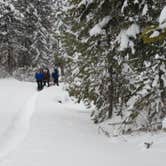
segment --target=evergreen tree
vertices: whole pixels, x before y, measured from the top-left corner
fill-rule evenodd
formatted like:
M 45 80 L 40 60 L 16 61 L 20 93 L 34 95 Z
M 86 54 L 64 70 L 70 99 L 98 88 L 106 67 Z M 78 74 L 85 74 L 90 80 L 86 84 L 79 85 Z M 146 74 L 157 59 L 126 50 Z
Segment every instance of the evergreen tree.
M 23 15 L 17 10 L 15 8 L 12 4 L 12 1 L 1 1 L 0 4 L 0 11 L 1 15 L 0 20 L 0 47 L 1 57 L 0 62 L 2 66 L 6 66 L 5 67 L 8 71 L 10 74 L 15 68 L 17 63 L 17 59 L 18 51 L 22 49 L 22 45 L 19 41 L 22 37 L 22 36 L 21 32 L 23 28 L 22 19 Z
M 53 58 L 52 57 L 52 44 L 51 36 L 54 18 L 53 17 L 53 2 L 52 0 L 46 1 L 33 1 L 35 0 L 27 1 L 22 1 L 18 0 L 17 5 L 17 6 L 24 14 L 24 19 L 26 30 L 25 28 L 24 35 L 25 37 L 23 42 L 26 47 L 27 48 L 25 53 L 23 59 L 28 56 L 32 66 L 41 65 L 46 65 L 50 63 L 52 63 Z
M 6 69 L 11 73 L 18 68 L 27 66 L 28 67 L 33 66 L 33 67 L 49 65 L 53 63 L 53 57 L 54 47 L 53 49 L 54 42 L 52 32 L 53 34 L 53 29 L 55 20 L 54 15 L 54 9 L 53 7 L 55 2 L 52 0 L 47 1 L 33 0 L 28 1 L 26 0 L 11 0 L 9 1 L 1 1 L 1 25 L 0 27 L 2 40 L 1 41 L 1 54 L 3 54 L 0 61 L 2 66 L 6 66 Z
M 55 65 L 59 67 L 61 71 L 61 75 L 63 76 L 65 71 L 65 54 L 66 56 L 65 50 L 62 43 L 62 39 L 63 33 L 67 30 L 67 26 L 64 21 L 64 20 L 66 16 L 66 12 L 65 8 L 67 8 L 68 4 L 66 1 L 67 0 L 62 1 L 60 0 L 56 0 L 54 6 L 54 10 L 53 8 L 55 15 L 55 21 L 53 29 L 53 37 L 54 43 L 53 47 L 54 51 L 54 61 Z M 61 34 L 62 32 L 62 36 Z
M 119 104 L 119 100 L 115 96 L 115 94 L 119 94 L 115 90 L 119 85 L 119 81 L 116 80 L 120 78 L 119 73 L 119 67 L 118 60 L 114 52 L 114 48 L 112 45 L 112 40 L 116 38 L 116 36 L 111 34 L 112 17 L 110 14 L 111 2 L 107 1 L 82 1 L 78 2 L 72 1 L 73 7 L 69 12 L 75 18 L 72 18 L 71 22 L 69 21 L 68 25 L 72 25 L 71 30 L 66 33 L 66 49 L 68 52 L 70 57 L 69 62 L 71 62 L 71 68 L 68 69 L 74 72 L 69 76 L 72 76 L 73 83 L 70 83 L 71 94 L 76 95 L 81 101 L 81 99 L 87 102 L 93 102 L 96 106 L 98 110 L 95 121 L 100 121 L 107 117 L 111 118 L 115 106 Z M 72 40 L 72 46 L 70 43 Z
M 140 122 L 140 118 L 145 113 L 145 117 L 141 123 L 141 127 L 153 127 L 152 124 L 162 120 L 165 115 L 163 111 L 165 108 L 165 55 L 165 41 L 161 41 L 148 44 L 144 42 L 142 35 L 145 29 L 149 26 L 158 24 L 157 19 L 159 16 L 165 2 L 163 1 L 158 2 L 145 0 L 135 1 L 130 0 L 118 1 L 101 0 L 91 1 L 77 1 L 73 0 L 69 2 L 70 6 L 66 20 L 68 27 L 68 31 L 63 34 L 63 44 L 68 55 L 68 73 L 70 73 L 70 77 L 67 77 L 67 81 L 70 83 L 69 88 L 70 93 L 78 98 L 79 101 L 83 100 L 87 102 L 93 102 L 97 108 L 95 112 L 95 121 L 99 122 L 107 117 L 118 116 L 120 115 L 123 123 L 129 123 L 135 121 Z

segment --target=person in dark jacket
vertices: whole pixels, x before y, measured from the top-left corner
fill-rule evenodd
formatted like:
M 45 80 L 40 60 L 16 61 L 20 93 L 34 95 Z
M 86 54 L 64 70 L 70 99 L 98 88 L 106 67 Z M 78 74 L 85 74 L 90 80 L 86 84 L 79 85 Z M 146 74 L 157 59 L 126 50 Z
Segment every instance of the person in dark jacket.
M 50 72 L 48 68 L 47 68 L 45 69 L 44 70 L 44 78 L 43 83 L 44 81 L 44 87 L 46 84 L 47 83 L 48 88 L 50 84 L 49 85 L 50 79 Z
M 52 76 L 54 83 L 55 86 L 55 83 L 58 87 L 59 85 L 59 73 L 58 68 L 55 68 L 53 74 L 52 72 Z
M 38 72 L 36 72 L 35 76 L 37 84 L 37 88 L 38 90 L 42 90 L 43 88 L 43 84 L 44 74 L 41 68 Z

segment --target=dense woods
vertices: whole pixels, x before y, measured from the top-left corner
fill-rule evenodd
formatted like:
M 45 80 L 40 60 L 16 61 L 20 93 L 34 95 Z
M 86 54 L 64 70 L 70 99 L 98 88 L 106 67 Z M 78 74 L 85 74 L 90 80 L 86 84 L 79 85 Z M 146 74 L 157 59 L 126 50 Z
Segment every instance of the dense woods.
M 165 101 L 166 95 L 166 67 L 165 44 L 165 38 L 164 34 L 165 28 L 160 28 L 165 22 L 160 14 L 165 5 L 165 1 L 149 1 L 144 0 L 140 1 L 126 0 L 122 1 L 110 0 L 100 0 L 92 1 L 85 0 L 83 1 L 69 1 L 68 15 L 64 19 L 68 26 L 66 27 L 67 31 L 62 32 L 62 42 L 68 56 L 67 67 L 69 75 L 66 75 L 67 82 L 69 83 L 69 90 L 70 94 L 78 98 L 78 101 L 83 100 L 88 104 L 92 103 L 97 107 L 92 116 L 92 119 L 97 123 L 109 118 L 116 119 L 118 118 L 121 123 L 132 125 L 125 130 L 135 129 L 160 128 L 161 126 L 161 120 L 165 117 L 166 105 Z M 151 30 L 148 35 L 154 35 L 159 28 L 159 35 L 150 37 L 149 40 L 153 39 L 152 41 L 146 42 L 148 40 L 146 31 L 150 28 Z M 164 37 L 160 38 L 162 34 Z
M 61 69 L 63 75 L 63 79 L 68 85 L 68 90 L 70 94 L 78 99 L 78 102 L 83 101 L 89 106 L 95 106 L 92 116 L 93 122 L 98 123 L 108 119 L 118 119 L 118 122 L 131 125 L 125 130 L 138 129 L 152 129 L 161 128 L 161 123 L 166 115 L 166 44 L 165 40 L 166 22 L 166 15 L 164 18 L 164 7 L 166 4 L 165 0 L 124 0 L 120 1 L 116 0 L 67 0 L 63 1 L 57 0 L 7 0 L 5 1 L 0 1 L 0 64 L 1 68 L 11 74 L 22 67 L 34 69 L 40 66 L 47 66 L 56 63 Z
M 44 1 L 36 0 L 29 1 L 23 0 L 11 0 L 7 1 L 0 1 L 0 10 L 1 14 L 0 21 L 0 48 L 1 56 L 0 63 L 2 68 L 7 71 L 11 74 L 16 70 L 21 67 L 30 67 L 34 68 L 38 65 L 46 65 L 52 62 L 53 56 L 53 47 L 55 44 L 54 40 L 52 36 L 53 33 L 52 28 L 55 21 L 54 15 L 54 5 L 53 1 L 49 0 Z

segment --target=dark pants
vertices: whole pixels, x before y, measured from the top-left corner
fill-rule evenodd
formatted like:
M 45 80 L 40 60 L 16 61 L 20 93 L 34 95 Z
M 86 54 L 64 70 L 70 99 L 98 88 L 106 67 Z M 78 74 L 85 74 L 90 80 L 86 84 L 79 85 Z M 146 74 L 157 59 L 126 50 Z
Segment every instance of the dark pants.
M 54 78 L 54 85 L 57 84 L 55 85 L 59 86 L 59 82 L 58 78 Z
M 50 83 L 49 84 L 50 80 L 48 79 L 46 80 L 44 80 L 44 86 L 46 86 L 46 82 L 48 87 L 49 87 Z
M 42 80 L 37 80 L 37 88 L 38 90 L 42 90 L 43 88 L 43 84 Z

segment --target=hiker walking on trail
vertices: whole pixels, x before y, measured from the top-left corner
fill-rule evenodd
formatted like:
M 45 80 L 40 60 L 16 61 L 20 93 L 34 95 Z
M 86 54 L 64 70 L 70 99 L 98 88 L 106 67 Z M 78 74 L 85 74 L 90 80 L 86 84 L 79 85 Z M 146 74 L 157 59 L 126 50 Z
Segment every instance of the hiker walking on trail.
M 43 83 L 44 81 L 44 86 L 46 86 L 46 82 L 48 87 L 49 87 L 50 83 L 49 85 L 50 79 L 50 72 L 48 68 L 46 68 L 46 70 L 45 68 L 43 72 L 44 74 L 44 78 Z
M 38 69 L 40 70 L 36 72 L 35 76 L 37 84 L 37 90 L 42 90 L 43 88 L 43 84 L 44 74 L 42 69 Z
M 56 84 L 58 87 L 59 85 L 59 72 L 57 66 L 54 70 L 53 74 L 52 72 L 52 77 L 54 82 L 54 86 Z

